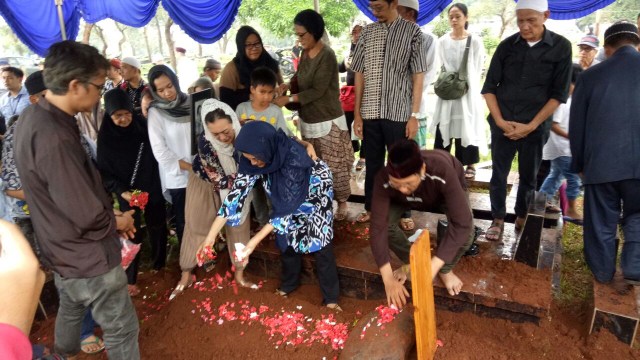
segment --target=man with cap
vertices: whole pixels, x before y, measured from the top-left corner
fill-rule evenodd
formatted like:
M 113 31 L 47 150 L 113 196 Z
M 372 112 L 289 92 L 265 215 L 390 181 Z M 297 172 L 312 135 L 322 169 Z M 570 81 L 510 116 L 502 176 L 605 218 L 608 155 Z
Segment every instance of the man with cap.
M 596 64 L 600 63 L 600 61 L 596 59 L 596 54 L 598 53 L 599 43 L 598 38 L 594 35 L 587 35 L 582 38 L 578 44 L 579 52 L 579 64 L 582 68 L 584 70 Z
M 387 148 L 402 138 L 414 139 L 418 130 L 418 120 L 422 96 L 424 76 L 427 69 L 427 53 L 422 32 L 417 24 L 406 21 L 398 13 L 398 0 L 374 0 L 368 2 L 377 21 L 364 27 L 352 56 L 351 70 L 355 72 L 355 103 L 353 128 L 355 135 L 363 139 L 366 156 L 365 197 L 365 211 L 358 216 L 357 222 L 367 222 L 371 215 L 371 203 L 375 175 L 383 167 Z
M 181 89 L 188 89 L 193 82 L 197 80 L 199 76 L 196 64 L 190 59 L 186 57 L 186 49 L 180 47 L 176 47 L 176 65 L 177 73 Z
M 373 195 L 370 234 L 370 242 L 373 254 L 382 276 L 389 305 L 393 304 L 401 308 L 405 304 L 408 293 L 403 284 L 408 274 L 408 265 L 404 265 L 393 273 L 391 266 L 389 248 L 393 251 L 404 264 L 408 264 L 411 243 L 407 240 L 406 234 L 398 227 L 397 222 L 403 212 L 408 209 L 424 211 L 444 211 L 448 221 L 448 226 L 443 240 L 439 243 L 431 264 L 431 272 L 433 276 L 437 274 L 444 284 L 449 294 L 453 296 L 459 294 L 463 285 L 462 281 L 451 271 L 473 242 L 475 234 L 471 209 L 469 204 L 463 166 L 457 159 L 447 152 L 440 150 L 420 150 L 416 142 L 412 140 L 404 139 L 394 144 L 389 151 L 388 164 L 376 175 Z
M 108 79 L 105 84 L 105 92 L 121 86 L 124 80 L 121 74 L 121 62 L 118 58 L 114 58 L 110 60 L 110 67 L 106 74 Z
M 621 223 L 624 236 L 621 258 L 622 275 L 631 283 L 638 284 L 640 280 L 640 146 L 639 138 L 640 128 L 640 56 L 636 48 L 640 43 L 637 26 L 630 22 L 617 22 L 605 31 L 604 46 L 608 59 L 582 73 L 577 82 L 572 98 L 569 128 L 569 135 L 572 157 L 572 171 L 583 174 L 584 194 L 584 247 L 585 259 L 596 280 L 605 284 L 613 279 L 616 269 L 616 259 L 618 246 L 617 227 Z
M 127 92 L 134 105 L 134 112 L 139 115 L 142 115 L 141 106 L 141 97 L 144 90 L 146 89 L 147 85 L 142 77 L 140 68 L 141 68 L 140 62 L 136 59 L 132 57 L 125 57 L 121 62 L 121 74 L 124 81 L 119 87 Z
M 484 236 L 489 240 L 497 241 L 501 239 L 506 215 L 506 200 L 507 180 L 514 157 L 518 152 L 519 170 L 520 178 L 515 207 L 516 219 L 515 226 L 517 232 L 524 226 L 530 200 L 536 187 L 536 176 L 542 160 L 542 149 L 548 138 L 551 125 L 552 114 L 559 105 L 566 102 L 568 98 L 572 67 L 571 44 L 567 39 L 547 29 L 544 24 L 550 14 L 546 0 L 519 0 L 516 6 L 516 14 L 519 32 L 503 40 L 496 49 L 490 64 L 482 91 L 490 113 L 488 120 L 491 131 L 492 177 L 490 183 L 490 197 L 493 222 Z
M 221 73 L 222 67 L 220 62 L 214 59 L 208 59 L 205 64 L 203 71 L 203 76 L 207 76 L 214 84 L 213 88 L 215 93 L 216 98 L 219 98 L 219 83 L 215 83 Z

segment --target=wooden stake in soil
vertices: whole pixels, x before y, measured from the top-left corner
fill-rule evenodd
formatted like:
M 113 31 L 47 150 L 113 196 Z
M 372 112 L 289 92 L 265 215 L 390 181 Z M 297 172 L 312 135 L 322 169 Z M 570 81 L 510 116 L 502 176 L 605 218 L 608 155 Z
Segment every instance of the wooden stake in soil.
M 433 359 L 437 346 L 434 297 L 432 276 L 431 271 L 431 254 L 429 232 L 424 230 L 421 235 L 411 248 L 410 257 L 412 293 L 412 297 L 415 310 L 414 313 L 414 318 L 416 330 L 416 343 L 418 359 Z

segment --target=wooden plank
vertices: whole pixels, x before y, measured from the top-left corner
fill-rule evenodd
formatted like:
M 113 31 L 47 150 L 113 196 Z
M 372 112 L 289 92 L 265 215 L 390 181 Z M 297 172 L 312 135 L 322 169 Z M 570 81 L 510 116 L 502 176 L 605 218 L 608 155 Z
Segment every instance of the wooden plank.
M 591 333 L 600 329 L 604 328 L 608 330 L 621 341 L 632 346 L 636 336 L 640 320 L 637 308 L 637 299 L 639 295 L 636 289 L 625 294 L 621 294 L 611 284 L 602 284 L 594 280 L 593 282 L 594 304 L 594 308 L 589 331 Z M 621 281 L 621 279 L 614 279 L 614 281 Z
M 530 204 L 529 209 L 518 243 L 515 256 L 515 260 L 526 264 L 537 269 L 541 267 L 539 254 L 544 221 L 546 199 L 546 195 L 537 191 Z
M 437 347 L 434 295 L 431 270 L 431 247 L 428 231 L 423 231 L 421 235 L 411 248 L 410 255 L 410 260 L 413 304 L 415 309 L 414 316 L 416 331 L 416 343 L 418 359 L 433 359 Z

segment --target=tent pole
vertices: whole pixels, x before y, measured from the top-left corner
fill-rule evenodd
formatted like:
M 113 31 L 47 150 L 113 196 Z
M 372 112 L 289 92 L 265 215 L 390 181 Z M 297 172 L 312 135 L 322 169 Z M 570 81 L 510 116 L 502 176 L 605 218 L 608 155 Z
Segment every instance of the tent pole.
M 55 0 L 55 4 L 57 8 L 58 15 L 60 26 L 61 32 L 61 36 L 62 40 L 67 40 L 67 36 L 65 26 L 62 7 L 63 0 Z

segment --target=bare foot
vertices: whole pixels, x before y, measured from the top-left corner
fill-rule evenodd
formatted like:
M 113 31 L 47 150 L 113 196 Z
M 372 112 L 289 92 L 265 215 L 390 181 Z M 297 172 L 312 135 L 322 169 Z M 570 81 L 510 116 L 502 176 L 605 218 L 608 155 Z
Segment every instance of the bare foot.
M 438 274 L 441 280 L 444 284 L 447 289 L 449 294 L 452 296 L 458 295 L 462 289 L 463 283 L 452 271 L 446 274 L 440 273 Z

